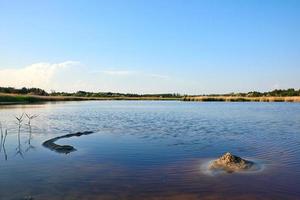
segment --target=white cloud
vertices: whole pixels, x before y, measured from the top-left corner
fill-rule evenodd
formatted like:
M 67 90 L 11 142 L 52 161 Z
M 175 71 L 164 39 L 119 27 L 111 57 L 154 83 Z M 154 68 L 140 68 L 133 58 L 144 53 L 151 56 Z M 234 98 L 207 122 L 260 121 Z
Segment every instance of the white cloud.
M 23 68 L 17 69 L 6 69 L 0 70 L 0 85 L 3 86 L 18 87 L 38 87 L 43 88 L 48 90 L 51 89 L 52 84 L 54 80 L 53 80 L 56 75 L 69 68 L 76 65 L 79 65 L 79 62 L 73 61 L 67 61 L 65 62 L 52 64 L 50 63 L 39 63 L 33 64 Z
M 127 70 L 120 70 L 116 69 L 112 70 L 108 68 L 101 68 L 95 71 L 93 69 L 74 61 L 65 61 L 67 62 L 55 63 L 38 63 L 17 69 L 4 69 L 0 70 L 0 86 L 9 87 L 36 87 L 44 89 L 47 91 L 54 90 L 59 91 L 74 92 L 79 90 L 92 91 L 105 91 L 131 93 L 150 93 L 173 92 L 180 92 L 184 90 L 183 86 L 187 84 L 185 80 L 184 82 L 175 79 L 168 76 L 154 73 L 149 73 L 141 71 Z

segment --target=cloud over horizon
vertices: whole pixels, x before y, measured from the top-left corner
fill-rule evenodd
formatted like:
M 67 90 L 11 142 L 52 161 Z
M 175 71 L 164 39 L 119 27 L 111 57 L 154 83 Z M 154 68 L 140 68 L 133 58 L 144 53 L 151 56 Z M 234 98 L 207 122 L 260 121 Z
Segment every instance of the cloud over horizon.
M 157 74 L 131 70 L 113 70 L 105 69 L 97 71 L 90 71 L 88 67 L 83 65 L 80 62 L 71 60 L 59 63 L 52 63 L 42 62 L 29 65 L 22 68 L 12 69 L 0 69 L 0 86 L 21 88 L 22 87 L 36 87 L 51 91 L 51 90 L 73 92 L 80 90 L 93 91 L 104 91 L 123 92 L 146 93 L 171 92 L 173 85 L 170 81 L 170 77 L 166 75 Z
M 68 60 L 60 63 L 54 63 L 42 62 L 29 65 L 22 68 L 18 68 L 0 69 L 0 87 L 14 87 L 18 88 L 25 87 L 35 87 L 43 89 L 49 92 L 52 90 L 59 92 L 75 92 L 81 90 L 93 92 L 110 92 L 133 93 L 176 93 L 197 95 L 198 94 L 224 93 L 235 92 L 246 92 L 255 90 L 255 88 L 259 88 L 259 84 L 266 86 L 258 91 L 267 91 L 279 88 L 288 88 L 288 86 L 275 84 L 268 80 L 257 77 L 257 87 L 253 87 L 252 78 L 248 80 L 239 78 L 231 79 L 229 75 L 224 74 L 223 80 L 219 80 L 224 84 L 221 85 L 214 80 L 214 74 L 207 73 L 205 76 L 201 73 L 193 79 L 182 76 L 171 76 L 163 74 L 159 74 L 152 71 L 141 71 L 125 68 L 98 67 L 98 70 L 90 66 L 87 66 L 77 61 Z M 264 80 L 264 82 L 259 82 L 259 80 Z M 242 88 L 250 88 L 247 90 Z M 214 91 L 212 88 L 216 88 Z
M 30 65 L 23 68 L 15 69 L 4 69 L 0 70 L 0 85 L 8 87 L 37 87 L 42 88 L 48 90 L 52 89 L 52 85 L 55 77 L 57 74 L 63 72 L 69 68 L 81 64 L 76 61 L 66 61 L 61 63 L 54 63 L 54 64 L 43 62 Z

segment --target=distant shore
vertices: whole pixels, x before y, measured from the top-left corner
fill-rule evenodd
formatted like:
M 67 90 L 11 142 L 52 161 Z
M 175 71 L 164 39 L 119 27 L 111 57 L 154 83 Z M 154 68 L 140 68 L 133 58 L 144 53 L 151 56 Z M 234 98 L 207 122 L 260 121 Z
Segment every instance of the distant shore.
M 233 96 L 187 96 L 182 98 L 183 101 L 196 101 L 205 102 L 214 101 L 233 102 L 300 102 L 300 96 L 287 96 L 283 97 L 277 96 L 271 96 L 253 97 Z
M 66 101 L 93 101 L 116 100 L 147 100 L 172 101 L 170 100 L 177 101 L 188 101 L 211 102 L 241 102 L 300 102 L 300 96 L 275 97 L 272 96 L 256 97 L 228 96 L 195 96 L 173 97 L 162 97 L 158 96 L 154 97 L 130 97 L 126 96 L 110 97 L 87 97 L 65 96 L 48 96 L 30 95 L 10 94 L 0 93 L 0 105 L 21 104 L 39 103 L 43 102 Z
M 117 100 L 168 100 L 180 100 L 183 98 L 171 97 L 159 97 L 161 96 L 153 97 L 128 97 L 124 96 L 110 97 L 86 97 L 66 96 L 48 96 L 32 95 L 28 95 L 12 94 L 0 93 L 0 105 L 19 104 L 37 103 L 42 102 L 66 101 L 86 101 Z

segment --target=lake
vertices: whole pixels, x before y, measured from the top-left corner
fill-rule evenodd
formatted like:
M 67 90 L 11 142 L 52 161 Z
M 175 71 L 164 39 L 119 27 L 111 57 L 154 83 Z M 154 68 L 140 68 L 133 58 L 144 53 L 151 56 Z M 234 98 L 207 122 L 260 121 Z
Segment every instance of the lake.
M 8 129 L 8 133 L 0 150 L 0 199 L 11 200 L 32 199 L 36 200 L 53 199 L 86 199 L 91 200 L 98 199 L 211 199 L 300 199 L 300 103 L 249 103 L 160 101 L 83 101 L 79 102 L 51 103 L 32 105 L 20 105 L 0 106 L 0 121 L 4 130 Z M 265 167 L 256 173 L 226 173 L 218 175 L 207 174 L 202 168 L 203 164 L 212 159 L 217 158 L 228 151 L 245 158 L 257 161 Z M 93 130 L 91 134 L 57 140 L 56 144 L 73 146 L 76 150 L 66 154 L 57 152 L 43 146 L 43 142 L 49 139 L 67 134 Z M 38 116 L 31 120 L 31 126 L 26 125 L 28 120 L 25 116 L 19 131 L 16 117 L 23 113 Z

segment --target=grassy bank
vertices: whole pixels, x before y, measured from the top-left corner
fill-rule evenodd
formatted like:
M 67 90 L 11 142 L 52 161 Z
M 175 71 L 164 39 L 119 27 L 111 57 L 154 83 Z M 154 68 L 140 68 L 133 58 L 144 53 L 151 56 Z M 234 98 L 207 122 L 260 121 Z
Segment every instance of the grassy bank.
M 267 96 L 263 97 L 251 97 L 231 96 L 185 96 L 187 97 L 183 97 L 183 101 L 201 101 L 205 102 L 214 101 L 233 102 L 300 102 L 300 96 L 296 96 L 278 97 Z
M 28 95 L 10 94 L 0 93 L 0 104 L 19 104 L 34 103 L 52 101 L 76 101 L 97 100 L 179 100 L 182 98 L 176 98 L 158 97 L 160 96 L 154 97 L 126 97 L 122 96 L 116 97 L 85 97 L 65 96 L 44 96 L 32 95 Z
M 86 97 L 64 96 L 46 96 L 30 95 L 8 94 L 0 93 L 0 105 L 15 104 L 40 103 L 39 102 L 63 101 L 75 101 L 98 100 L 171 100 L 194 101 L 207 102 L 211 101 L 234 102 L 300 102 L 300 96 L 286 97 L 252 97 L 230 96 L 196 96 L 174 97 L 128 97 L 123 96 L 115 97 Z

